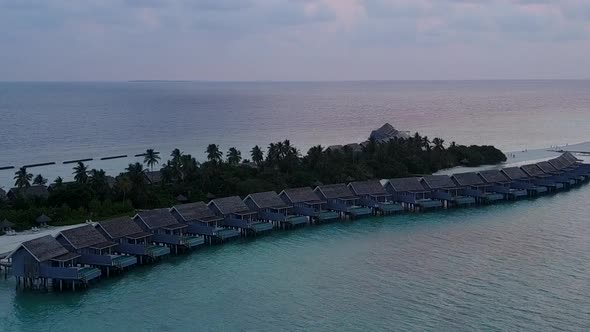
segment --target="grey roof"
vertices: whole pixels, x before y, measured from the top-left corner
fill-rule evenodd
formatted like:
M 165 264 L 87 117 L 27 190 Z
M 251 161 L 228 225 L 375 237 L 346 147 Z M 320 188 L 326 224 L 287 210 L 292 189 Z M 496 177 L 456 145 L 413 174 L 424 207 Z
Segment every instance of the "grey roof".
M 108 241 L 97 229 L 90 225 L 87 225 L 79 227 L 61 231 L 60 234 L 62 236 L 76 249 L 85 248 L 95 246 L 99 244 L 103 244 Z
M 391 124 L 387 123 L 384 124 L 384 125 L 377 129 L 372 131 L 369 138 L 371 139 L 380 140 L 385 140 L 390 139 L 394 137 L 407 137 L 407 133 L 401 132 L 395 129 Z
M 566 159 L 572 163 L 574 163 L 578 162 L 578 159 L 570 152 L 565 152 L 562 156 Z
M 524 172 L 530 176 L 542 176 L 546 174 L 535 164 L 528 164 L 530 165 L 525 165 L 521 166 L 521 168 Z
M 406 178 L 399 178 L 389 179 L 388 181 L 393 187 L 395 191 L 400 192 L 408 191 L 409 192 L 421 192 L 426 191 L 420 181 L 420 178 L 414 177 L 410 177 Z
M 120 238 L 134 234 L 143 232 L 143 229 L 135 222 L 131 218 L 127 217 L 122 217 L 118 218 L 108 220 L 100 221 L 99 220 L 98 224 L 112 239 L 116 239 Z
M 422 178 L 424 182 L 429 189 L 444 189 L 455 188 L 456 186 L 454 182 L 452 180 L 450 176 L 446 175 L 428 175 L 430 176 L 425 176 Z
M 528 178 L 528 175 L 518 167 L 509 167 L 501 170 L 505 175 L 512 180 L 514 180 Z
M 286 207 L 284 202 L 275 191 L 268 191 L 266 192 L 262 192 L 250 194 L 246 199 L 249 197 L 259 208 L 282 207 Z
M 190 203 L 179 205 L 173 207 L 181 216 L 185 221 L 191 221 L 202 220 L 210 218 L 216 217 L 215 213 L 210 209 L 206 203 L 200 201 L 198 202 Z
M 5 219 L 1 221 L 0 222 L 0 228 L 12 228 L 14 225 L 15 224 L 6 219 Z
M 157 209 L 145 211 L 141 211 L 137 212 L 137 216 L 139 216 L 147 226 L 150 229 L 155 229 L 179 223 L 170 213 L 168 209 L 163 208 L 161 209 Z
M 463 186 L 468 186 L 479 185 L 484 184 L 483 180 L 474 172 L 468 172 L 464 173 L 460 173 L 454 174 L 452 176 L 453 179 L 458 185 Z
M 355 194 L 359 195 L 363 195 L 372 194 L 372 195 L 387 194 L 385 190 L 381 184 L 379 180 L 369 180 L 367 181 L 362 181 L 350 182 L 349 186 Z
M 358 143 L 349 143 L 344 146 L 350 149 L 354 152 L 358 152 L 362 151 L 362 146 Z
M 185 196 L 181 194 L 179 194 L 176 198 L 176 200 L 180 202 L 184 202 L 188 201 L 188 198 Z
M 49 193 L 46 186 L 42 185 L 34 185 L 32 186 L 20 188 L 14 188 L 10 189 L 10 193 L 11 191 L 13 195 L 21 194 L 26 197 L 36 197 L 47 198 L 49 195 Z
M 342 150 L 343 146 L 341 145 L 331 145 L 326 148 L 326 152 L 327 150 L 334 151 L 338 151 Z
M 547 173 L 551 173 L 557 171 L 557 169 L 551 165 L 548 161 L 545 161 L 537 163 L 537 165 L 543 172 Z
M 318 190 L 328 199 L 341 198 L 353 197 L 354 195 L 350 189 L 346 184 L 341 183 L 339 184 L 321 185 L 315 189 Z
M 240 212 L 249 211 L 249 209 L 242 200 L 239 196 L 233 196 L 227 197 L 214 199 L 208 204 L 214 204 L 219 210 L 223 215 L 226 215 Z
M 47 235 L 42 237 L 24 242 L 22 243 L 22 247 L 29 251 L 39 262 L 43 262 L 51 259 L 68 253 L 69 251 L 58 242 L 55 238 L 50 235 Z
M 44 214 L 43 214 L 37 218 L 36 221 L 36 222 L 40 224 L 44 223 L 48 223 L 52 221 L 52 219 L 46 215 Z
M 479 173 L 484 180 L 488 183 L 496 183 L 509 182 L 510 180 L 508 177 L 499 170 L 483 170 L 485 171 L 480 171 Z
M 145 174 L 146 178 L 148 179 L 150 183 L 154 184 L 159 183 L 162 181 L 162 175 L 161 171 L 146 171 Z
M 560 170 L 567 167 L 568 165 L 568 164 L 563 162 L 561 158 L 555 158 L 548 161 L 553 167 L 559 170 Z
M 302 187 L 298 188 L 292 188 L 283 190 L 282 193 L 286 194 L 289 198 L 292 203 L 298 203 L 307 202 L 320 201 L 320 199 L 317 195 L 311 188 L 307 187 Z

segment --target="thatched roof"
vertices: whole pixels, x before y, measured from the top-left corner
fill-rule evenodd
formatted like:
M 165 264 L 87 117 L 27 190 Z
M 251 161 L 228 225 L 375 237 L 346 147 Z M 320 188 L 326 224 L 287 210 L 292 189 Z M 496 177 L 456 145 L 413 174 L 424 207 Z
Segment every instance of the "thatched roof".
M 67 249 L 62 246 L 55 238 L 50 235 L 47 235 L 42 237 L 35 239 L 23 242 L 21 246 L 31 253 L 38 262 L 43 262 L 62 255 L 69 253 Z
M 248 195 L 245 200 L 251 199 L 255 203 L 257 207 L 261 209 L 275 207 L 274 208 L 284 207 L 288 207 L 275 191 L 269 191 L 263 192 L 255 193 Z
M 146 226 L 150 229 L 155 229 L 179 223 L 170 213 L 168 209 L 164 208 L 162 209 L 158 209 L 138 212 L 136 216 L 140 218 Z
M 143 232 L 143 229 L 134 221 L 128 217 L 121 217 L 113 219 L 101 221 L 98 222 L 98 227 L 101 227 L 108 235 L 112 239 L 116 239 L 124 237 Z
M 463 186 L 469 186 L 480 185 L 484 184 L 483 180 L 479 177 L 477 173 L 473 172 L 468 172 L 464 173 L 460 173 L 454 174 L 451 176 L 452 178 L 458 185 Z
M 6 219 L 5 219 L 1 221 L 0 222 L 0 228 L 10 228 L 14 227 L 14 223 L 13 223 Z
M 113 245 L 115 245 L 115 243 L 108 241 L 97 229 L 90 225 L 87 225 L 79 227 L 61 231 L 57 237 L 61 236 L 67 240 L 67 242 L 71 244 L 74 249 L 80 249 L 84 248 L 93 247 L 100 249 Z
M 241 212 L 249 211 L 249 208 L 245 204 L 240 198 L 239 196 L 232 196 L 228 197 L 213 199 L 209 204 L 215 205 L 220 212 L 224 215 Z
M 177 201 L 180 202 L 187 202 L 188 200 L 189 199 L 185 196 L 181 194 L 179 194 L 176 198 Z
M 354 195 L 350 189 L 346 184 L 342 183 L 340 184 L 334 184 L 318 186 L 315 190 L 320 192 L 326 199 L 345 198 L 354 197 Z
M 43 214 L 37 218 L 36 221 L 39 224 L 48 223 L 52 221 L 52 219 L 46 215 L 44 214 Z
M 350 182 L 349 186 L 355 194 L 360 195 L 377 195 L 386 194 L 386 192 L 379 180 L 370 180 L 366 181 L 362 181 Z
M 206 203 L 201 201 L 199 202 L 190 203 L 174 206 L 173 208 L 182 218 L 185 222 L 192 221 L 199 221 L 208 220 L 212 218 L 217 218 L 214 212 L 210 209 Z
M 307 187 L 302 187 L 298 188 L 285 189 L 280 193 L 287 196 L 292 203 L 298 203 L 309 202 L 320 201 L 319 197 L 311 188 Z

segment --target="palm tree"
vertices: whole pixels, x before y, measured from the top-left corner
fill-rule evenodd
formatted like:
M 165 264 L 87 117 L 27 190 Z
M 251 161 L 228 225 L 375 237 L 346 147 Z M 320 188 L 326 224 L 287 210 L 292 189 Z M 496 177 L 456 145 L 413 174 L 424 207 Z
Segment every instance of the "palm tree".
M 131 183 L 134 189 L 135 188 L 141 188 L 145 183 L 145 172 L 141 163 L 137 162 L 135 164 L 131 164 L 126 168 L 127 174 Z
M 132 184 L 128 176 L 124 175 L 126 176 L 121 176 L 117 178 L 117 183 L 116 181 L 117 186 L 123 193 L 123 202 L 124 200 L 125 202 L 127 193 L 131 190 L 132 186 Z
M 222 153 L 219 149 L 219 146 L 215 144 L 209 144 L 206 150 L 208 160 L 214 163 L 218 163 L 221 162 L 223 154 Z
M 241 152 L 234 147 L 232 147 L 228 150 L 227 155 L 227 160 L 230 165 L 238 165 L 241 160 Z
M 251 153 L 252 161 L 258 165 L 259 166 L 260 166 L 264 158 L 263 152 L 259 146 L 257 145 L 252 148 Z
M 175 162 L 179 161 L 181 157 L 184 154 L 177 148 L 172 151 L 171 156 L 174 159 L 171 159 Z
M 63 177 L 62 179 L 59 175 L 54 181 L 54 183 L 58 186 L 63 184 Z
M 154 150 L 155 149 L 147 149 L 146 152 L 144 159 L 144 163 L 151 169 L 149 170 L 153 171 L 154 164 L 155 165 L 159 163 L 160 157 Z
M 321 145 L 317 145 L 312 147 L 308 150 L 307 157 L 308 161 L 311 167 L 314 168 L 318 165 L 321 160 L 323 156 L 323 148 Z
M 16 180 L 15 182 L 15 186 L 19 188 L 23 188 L 23 187 L 27 188 L 30 187 L 30 182 L 33 178 L 33 174 L 28 173 L 25 167 L 21 167 L 15 174 L 14 179 Z
M 76 182 L 85 184 L 88 180 L 88 166 L 87 166 L 82 162 L 78 162 L 76 167 L 75 165 L 73 174 L 75 174 L 74 179 Z
M 444 150 L 444 139 L 443 139 L 436 137 L 435 137 L 432 142 L 434 145 L 435 150 L 441 151 Z
M 33 183 L 35 185 L 44 185 L 49 181 L 40 174 L 39 174 L 34 178 Z

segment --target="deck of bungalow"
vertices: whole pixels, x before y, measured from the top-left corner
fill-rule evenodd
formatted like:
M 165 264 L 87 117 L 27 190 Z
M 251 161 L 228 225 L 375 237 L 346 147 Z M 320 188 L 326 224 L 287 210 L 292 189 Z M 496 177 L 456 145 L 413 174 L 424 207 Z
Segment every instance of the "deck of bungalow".
M 224 218 L 223 224 L 226 226 L 232 227 L 238 230 L 242 235 L 246 236 L 249 234 L 257 234 L 270 231 L 273 229 L 273 224 L 269 222 L 259 219 L 258 212 L 249 209 L 239 196 L 232 196 L 230 197 L 220 198 L 211 200 L 208 205 L 215 213 L 216 215 Z
M 323 200 L 309 187 L 302 187 L 298 188 L 284 189 L 278 196 L 287 204 L 293 206 L 293 210 L 296 214 L 310 217 L 310 221 L 311 223 L 337 220 L 340 217 L 338 213 L 327 209 L 327 202 Z
M 210 209 L 206 203 L 201 201 L 197 202 L 178 205 L 171 208 L 170 212 L 176 219 L 178 221 L 187 225 L 187 233 L 203 236 L 208 243 L 219 242 L 223 242 L 240 236 L 240 232 L 223 224 L 224 218 L 216 215 L 214 211 Z
M 298 215 L 294 212 L 293 205 L 286 204 L 275 191 L 268 191 L 266 192 L 262 192 L 250 194 L 244 200 L 244 202 L 249 209 L 253 211 L 257 211 L 260 219 L 268 221 L 272 223 L 278 228 L 284 229 L 307 224 L 309 220 L 308 216 Z
M 170 248 L 165 246 L 155 245 L 152 242 L 152 233 L 144 231 L 138 224 L 128 217 L 122 217 L 113 219 L 101 221 L 96 224 L 96 229 L 104 235 L 108 239 L 116 243 L 114 250 L 117 254 L 134 255 L 138 259 L 140 264 L 150 261 L 154 261 L 166 255 L 170 254 Z
M 475 172 L 467 172 L 454 174 L 450 177 L 456 185 L 464 189 L 464 193 L 469 196 L 474 197 L 478 203 L 489 203 L 501 200 L 505 198 L 503 193 L 494 191 L 495 186 L 485 183 L 483 179 Z
M 535 196 L 549 192 L 546 186 L 539 185 L 532 180 L 521 168 L 517 167 L 508 167 L 500 170 L 506 177 L 512 181 L 511 185 L 513 188 L 527 190 L 529 196 Z
M 74 291 L 77 284 L 85 286 L 92 280 L 101 277 L 101 272 L 98 268 L 80 267 L 77 266 L 77 261 L 81 255 L 70 252 L 55 239 L 49 235 L 24 242 L 6 257 L 12 262 L 12 273 L 15 277 L 17 281 L 17 286 L 23 285 L 26 288 L 48 288 L 50 281 L 54 288 L 58 283 L 61 290 L 64 285 L 71 286 Z
M 404 207 L 411 211 L 418 211 L 439 208 L 443 206 L 442 201 L 433 198 L 430 191 L 424 187 L 418 177 L 409 177 L 405 178 L 396 178 L 387 180 L 385 187 L 386 191 L 392 195 L 394 201 L 400 202 Z
M 455 184 L 449 175 L 431 175 L 429 176 L 424 176 L 421 180 L 422 185 L 431 192 L 431 197 L 442 201 L 444 208 L 464 206 L 475 204 L 475 198 L 465 194 L 465 190 Z
M 393 201 L 392 195 L 387 192 L 379 180 L 369 180 L 367 181 L 357 181 L 349 183 L 348 186 L 352 193 L 358 197 L 362 205 L 372 208 L 376 214 L 387 215 L 403 211 L 405 209 L 400 204 Z
M 348 216 L 352 218 L 358 218 L 372 215 L 372 208 L 369 206 L 363 205 L 359 196 L 355 195 L 346 184 L 340 183 L 342 184 L 319 185 L 313 190 L 321 199 L 327 201 L 327 208 L 336 212 L 340 213 L 344 216 Z
M 520 167 L 523 172 L 529 177 L 532 183 L 546 187 L 551 191 L 559 190 L 564 188 L 564 184 L 551 179 L 551 176 L 546 174 L 535 164 L 527 164 L 529 165 L 524 165 Z
M 170 213 L 168 208 L 159 209 L 137 212 L 133 219 L 144 231 L 152 233 L 152 241 L 157 244 L 165 245 L 171 248 L 175 253 L 186 250 L 195 248 L 205 243 L 203 236 L 195 236 L 186 233 L 187 225 L 179 223 Z
M 478 172 L 482 179 L 489 187 L 492 192 L 500 193 L 505 195 L 506 199 L 517 199 L 529 196 L 528 195 L 528 191 L 513 185 L 513 181 L 512 181 L 503 173 L 499 170 L 486 170 Z

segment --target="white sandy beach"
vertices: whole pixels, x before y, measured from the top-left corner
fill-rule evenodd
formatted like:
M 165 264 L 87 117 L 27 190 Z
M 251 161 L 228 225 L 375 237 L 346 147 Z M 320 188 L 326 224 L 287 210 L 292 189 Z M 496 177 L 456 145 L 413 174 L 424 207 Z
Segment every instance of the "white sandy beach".
M 506 153 L 507 161 L 500 165 L 491 165 L 471 168 L 467 167 L 457 167 L 440 171 L 435 174 L 451 174 L 460 172 L 477 171 L 489 169 L 516 166 L 520 166 L 527 163 L 536 162 L 547 160 L 560 155 L 562 152 L 567 151 L 578 153 L 586 153 L 590 154 L 590 142 L 558 147 L 550 147 L 542 149 L 526 150 L 510 152 Z M 27 231 L 18 233 L 15 235 L 6 235 L 0 236 L 0 256 L 14 250 L 22 242 L 47 235 L 54 236 L 63 230 L 78 227 L 86 223 L 66 226 L 50 227 L 35 232 Z

